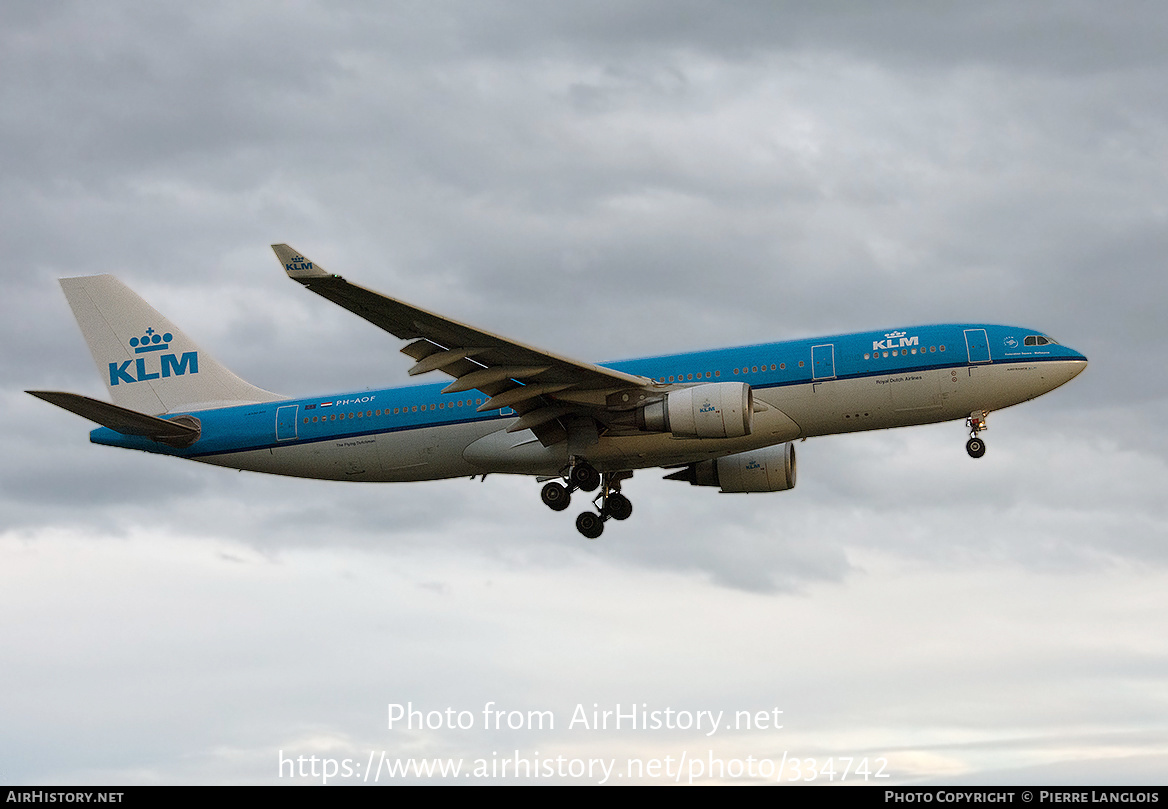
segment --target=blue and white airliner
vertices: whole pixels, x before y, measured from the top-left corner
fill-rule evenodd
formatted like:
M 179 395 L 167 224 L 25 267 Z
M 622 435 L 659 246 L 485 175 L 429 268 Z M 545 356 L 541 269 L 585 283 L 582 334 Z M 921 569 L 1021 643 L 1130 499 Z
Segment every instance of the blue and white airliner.
M 451 382 L 292 399 L 260 389 L 234 375 L 116 278 L 105 275 L 61 279 L 63 289 L 109 391 L 112 403 L 64 392 L 28 392 L 102 425 L 89 434 L 94 443 L 164 454 L 237 469 L 309 478 L 352 481 L 418 481 L 502 473 L 537 476 L 546 506 L 564 511 L 575 491 L 598 492 L 576 522 L 580 534 L 596 539 L 609 519 L 625 520 L 633 509 L 621 486 L 636 470 L 660 467 L 676 470 L 665 477 L 730 493 L 775 492 L 795 487 L 795 441 L 809 437 L 965 419 L 970 434 L 965 449 L 974 459 L 983 456 L 987 413 L 1035 398 L 1070 381 L 1088 365 L 1085 356 L 1030 328 L 968 323 L 908 327 L 599 364 L 581 362 L 491 334 L 350 283 L 282 243 L 272 247 L 290 278 L 408 343 L 400 350 L 414 361 L 409 376 L 435 372 L 452 377 Z

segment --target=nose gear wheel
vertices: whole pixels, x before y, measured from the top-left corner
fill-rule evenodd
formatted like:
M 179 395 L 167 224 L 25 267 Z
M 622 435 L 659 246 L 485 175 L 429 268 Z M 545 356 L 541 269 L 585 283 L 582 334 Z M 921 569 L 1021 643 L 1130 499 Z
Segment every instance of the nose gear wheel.
M 965 421 L 970 430 L 970 437 L 966 444 L 966 450 L 971 458 L 980 458 L 985 454 L 986 444 L 979 436 L 980 432 L 987 429 L 986 421 L 987 411 L 982 410 L 971 413 Z

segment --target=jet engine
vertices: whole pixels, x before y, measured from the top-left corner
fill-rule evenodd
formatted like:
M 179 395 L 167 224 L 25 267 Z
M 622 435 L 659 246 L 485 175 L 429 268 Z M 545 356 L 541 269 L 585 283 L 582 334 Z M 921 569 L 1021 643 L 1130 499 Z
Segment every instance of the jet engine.
M 668 475 L 666 479 L 690 481 L 691 485 L 708 486 L 719 486 L 723 493 L 756 493 L 781 491 L 793 488 L 796 482 L 796 462 L 793 444 L 789 442 L 784 444 L 695 463 L 678 472 Z
M 647 405 L 637 412 L 637 426 L 643 430 L 670 433 L 677 438 L 735 438 L 749 435 L 752 430 L 753 408 L 753 395 L 749 384 L 737 382 L 722 382 L 704 384 L 670 392 L 660 401 Z

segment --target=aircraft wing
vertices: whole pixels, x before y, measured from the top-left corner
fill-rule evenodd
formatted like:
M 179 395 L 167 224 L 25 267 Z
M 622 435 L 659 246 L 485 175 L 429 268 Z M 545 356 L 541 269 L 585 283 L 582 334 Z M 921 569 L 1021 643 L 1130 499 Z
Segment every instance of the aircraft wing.
M 271 245 L 288 276 L 319 295 L 343 307 L 401 339 L 412 341 L 401 350 L 415 361 L 410 376 L 438 370 L 455 378 L 442 392 L 483 391 L 489 398 L 478 408 L 481 412 L 511 406 L 521 417 L 510 431 L 532 428 L 543 443 L 550 444 L 564 439 L 564 424 L 576 417 L 588 418 L 604 411 L 628 410 L 653 398 L 656 387 L 653 380 L 568 358 L 486 332 L 351 283 L 327 271 L 285 244 Z

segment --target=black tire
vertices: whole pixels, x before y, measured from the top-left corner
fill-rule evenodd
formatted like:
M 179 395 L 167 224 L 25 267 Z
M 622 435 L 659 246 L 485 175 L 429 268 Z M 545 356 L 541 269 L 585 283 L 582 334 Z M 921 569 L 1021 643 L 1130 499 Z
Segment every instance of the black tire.
M 973 458 L 980 458 L 985 454 L 986 448 L 984 441 L 976 437 L 971 437 L 966 444 L 967 453 Z
M 583 512 L 577 517 L 576 526 L 579 532 L 587 538 L 592 539 L 596 539 L 603 533 L 604 525 L 604 521 L 599 515 L 592 512 Z
M 572 469 L 570 475 L 570 481 L 575 487 L 587 492 L 595 491 L 601 483 L 601 475 L 593 466 L 585 462 L 575 465 Z
M 619 493 L 613 493 L 607 498 L 606 509 L 609 516 L 616 520 L 624 520 L 631 516 L 633 508 L 630 499 Z
M 554 511 L 564 511 L 570 504 L 571 497 L 566 487 L 557 482 L 550 482 L 544 486 L 541 492 L 541 498 L 545 505 Z

